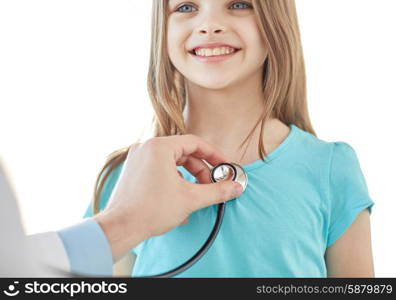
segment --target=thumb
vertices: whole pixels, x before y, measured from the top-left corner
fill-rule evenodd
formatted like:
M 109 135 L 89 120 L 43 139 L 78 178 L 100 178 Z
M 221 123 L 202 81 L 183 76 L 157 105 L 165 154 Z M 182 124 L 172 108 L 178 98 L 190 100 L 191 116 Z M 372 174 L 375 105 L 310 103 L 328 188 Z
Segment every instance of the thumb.
M 242 193 L 243 189 L 242 185 L 237 182 L 230 180 L 225 180 L 214 183 L 206 184 L 194 184 L 195 187 L 191 187 L 195 192 L 195 196 L 192 205 L 193 210 L 197 210 L 208 206 L 221 203 L 239 197 Z

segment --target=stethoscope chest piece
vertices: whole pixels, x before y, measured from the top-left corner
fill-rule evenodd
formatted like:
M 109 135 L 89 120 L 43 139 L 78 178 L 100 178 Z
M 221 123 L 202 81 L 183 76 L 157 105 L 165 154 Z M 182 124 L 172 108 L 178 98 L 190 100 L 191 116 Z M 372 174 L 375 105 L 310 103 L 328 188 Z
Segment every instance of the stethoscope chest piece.
M 247 174 L 243 168 L 243 167 L 235 163 L 220 163 L 212 168 L 211 171 L 211 180 L 212 182 L 216 182 L 230 179 L 237 182 L 242 185 L 243 189 L 243 193 L 244 192 L 247 186 L 248 182 L 248 178 Z

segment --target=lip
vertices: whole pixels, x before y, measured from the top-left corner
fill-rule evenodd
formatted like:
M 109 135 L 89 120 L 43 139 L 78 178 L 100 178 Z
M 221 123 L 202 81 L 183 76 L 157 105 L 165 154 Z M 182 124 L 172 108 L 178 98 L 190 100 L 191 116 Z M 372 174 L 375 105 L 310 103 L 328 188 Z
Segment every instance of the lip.
M 187 51 L 191 53 L 192 53 L 196 50 L 203 48 L 212 48 L 223 47 L 234 48 L 236 50 L 240 50 L 241 48 L 231 45 L 223 43 L 208 43 L 206 44 L 202 44 L 194 47 Z
M 190 54 L 189 55 L 201 62 L 218 62 L 223 61 L 232 57 L 241 51 L 239 50 L 241 49 L 237 50 L 236 50 L 232 53 L 222 55 L 205 57 L 206 56 L 198 56 L 193 53 L 193 51 L 188 53 Z

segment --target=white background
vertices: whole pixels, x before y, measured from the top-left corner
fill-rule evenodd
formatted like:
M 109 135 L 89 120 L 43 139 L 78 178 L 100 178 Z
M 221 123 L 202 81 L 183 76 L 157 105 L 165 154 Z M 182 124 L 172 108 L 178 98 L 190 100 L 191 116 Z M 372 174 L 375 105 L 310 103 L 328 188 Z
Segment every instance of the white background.
M 147 136 L 152 112 L 146 88 L 150 35 L 151 1 L 110 1 L 0 0 L 0 155 L 9 173 L 20 203 L 26 229 L 28 233 L 60 229 L 80 220 L 92 196 L 95 179 L 108 154 L 135 141 L 140 135 Z M 395 0 L 326 0 L 296 0 L 307 71 L 309 109 L 314 128 L 320 139 L 327 141 L 346 141 L 356 150 L 372 198 L 375 202 L 371 219 L 373 248 L 376 277 L 396 277 L 395 252 L 396 211 L 395 172 L 396 168 L 395 117 L 396 104 L 395 77 L 396 64 L 395 19 L 396 4 Z

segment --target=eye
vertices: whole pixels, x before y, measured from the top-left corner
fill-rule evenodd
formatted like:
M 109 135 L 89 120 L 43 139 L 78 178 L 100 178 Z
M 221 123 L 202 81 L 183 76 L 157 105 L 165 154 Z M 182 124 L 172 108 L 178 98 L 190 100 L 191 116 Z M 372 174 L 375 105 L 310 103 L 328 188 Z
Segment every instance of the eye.
M 242 9 L 253 8 L 253 7 L 250 3 L 244 2 L 236 2 L 232 4 L 231 7 L 241 8 Z M 236 5 L 238 6 L 233 6 L 235 5 Z
M 254 7 L 249 3 L 245 2 L 244 2 L 235 2 L 229 7 L 234 7 L 237 9 L 250 9 Z M 193 11 L 188 8 L 192 8 L 196 10 L 196 8 L 189 4 L 184 4 L 176 9 L 176 12 L 180 12 L 183 13 L 187 12 L 191 12 Z
M 183 12 L 181 13 L 186 12 L 191 12 L 191 10 L 187 9 L 183 9 L 181 8 L 186 8 L 190 7 L 193 8 L 193 6 L 188 4 L 185 4 L 176 9 L 176 12 Z

